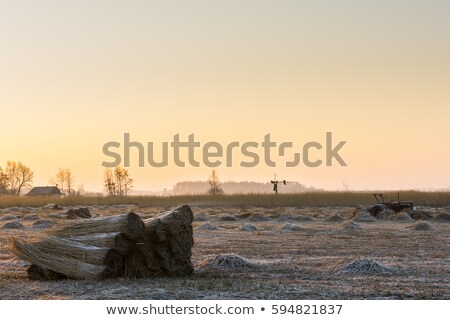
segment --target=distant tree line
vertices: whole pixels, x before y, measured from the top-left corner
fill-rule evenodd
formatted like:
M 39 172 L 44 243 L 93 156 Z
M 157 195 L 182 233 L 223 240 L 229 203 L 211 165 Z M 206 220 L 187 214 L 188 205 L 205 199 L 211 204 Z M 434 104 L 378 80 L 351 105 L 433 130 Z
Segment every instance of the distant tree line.
M 267 193 L 273 193 L 273 186 L 269 181 L 265 183 L 260 182 L 244 181 L 240 182 L 232 181 L 224 181 L 219 184 L 221 191 L 226 194 L 237 194 L 260 193 L 262 194 Z M 214 187 L 214 183 L 211 185 L 211 178 L 207 181 L 185 181 L 176 183 L 168 193 L 175 195 L 198 194 L 212 193 L 210 189 Z M 303 184 L 298 182 L 293 182 L 278 188 L 280 193 L 300 193 L 305 192 L 316 191 L 318 190 L 312 187 L 307 187 Z
M 0 195 L 8 195 L 19 196 L 23 190 L 32 186 L 34 174 L 31 169 L 20 161 L 7 161 L 6 166 L 0 166 Z M 107 194 L 111 196 L 127 196 L 132 188 L 133 180 L 130 176 L 128 171 L 122 167 L 117 167 L 113 170 L 108 168 L 104 174 L 104 187 Z M 81 196 L 84 192 L 83 185 L 79 185 L 75 190 L 74 183 L 75 179 L 71 169 L 67 168 L 59 168 L 54 177 L 50 178 L 49 183 L 55 185 L 64 193 L 69 196 Z

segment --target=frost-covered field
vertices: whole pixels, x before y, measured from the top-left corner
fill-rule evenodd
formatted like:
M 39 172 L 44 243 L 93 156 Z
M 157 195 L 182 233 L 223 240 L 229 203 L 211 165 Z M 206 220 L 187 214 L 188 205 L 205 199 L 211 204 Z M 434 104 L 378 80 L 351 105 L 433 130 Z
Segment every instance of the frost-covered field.
M 422 225 L 403 216 L 392 219 L 367 222 L 362 219 L 350 220 L 354 208 L 350 207 L 224 207 L 192 207 L 195 216 L 194 229 L 195 242 L 192 259 L 196 268 L 195 274 L 189 278 L 166 279 L 119 279 L 99 281 L 81 281 L 69 280 L 54 282 L 28 281 L 26 273 L 29 264 L 16 258 L 9 251 L 8 238 L 16 236 L 25 237 L 47 232 L 65 220 L 64 214 L 68 207 L 61 210 L 51 210 L 50 206 L 37 208 L 23 207 L 0 209 L 0 299 L 7 299 L 450 299 L 450 223 L 444 220 L 431 219 Z M 168 209 L 160 207 L 142 207 L 126 204 L 120 205 L 88 206 L 94 217 L 122 213 L 132 210 L 146 218 Z M 420 207 L 434 217 L 450 212 L 450 207 Z M 10 222 L 19 229 L 3 228 Z

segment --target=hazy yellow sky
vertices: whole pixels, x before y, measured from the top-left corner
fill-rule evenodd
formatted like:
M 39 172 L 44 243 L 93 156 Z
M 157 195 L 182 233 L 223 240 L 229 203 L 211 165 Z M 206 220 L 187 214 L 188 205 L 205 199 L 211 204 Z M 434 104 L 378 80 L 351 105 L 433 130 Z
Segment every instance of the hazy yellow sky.
M 349 166 L 307 168 L 302 165 L 296 168 L 258 166 L 250 169 L 220 166 L 217 171 L 221 180 L 246 180 L 269 181 L 274 175 L 322 188 L 341 189 L 344 181 L 353 189 L 445 188 L 450 186 L 450 125 L 450 1 L 286 1 L 243 0 L 215 1 L 112 1 L 17 0 L 0 2 L 0 165 L 4 166 L 7 160 L 21 160 L 35 171 L 34 185 L 45 185 L 60 166 L 71 168 L 78 184 L 83 184 L 88 191 L 102 189 L 103 162 L 102 145 L 108 141 L 122 141 L 124 131 L 140 142 L 154 141 L 157 147 L 163 141 L 171 141 L 177 132 L 184 138 L 192 132 L 200 142 L 261 141 L 268 132 L 276 142 L 293 141 L 299 150 L 305 142 L 313 140 L 324 142 L 326 131 L 332 131 L 336 140 L 348 140 L 341 154 Z M 167 188 L 182 180 L 205 180 L 211 169 L 204 166 L 197 168 L 138 168 L 135 162 L 129 170 L 135 181 L 135 190 L 153 190 Z

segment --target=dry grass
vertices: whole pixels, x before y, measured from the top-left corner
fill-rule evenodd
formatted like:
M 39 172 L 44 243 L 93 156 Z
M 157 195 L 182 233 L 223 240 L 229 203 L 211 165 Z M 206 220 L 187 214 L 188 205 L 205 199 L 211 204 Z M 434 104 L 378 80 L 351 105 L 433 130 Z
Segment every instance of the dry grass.
M 158 196 L 101 197 L 66 197 L 61 199 L 52 197 L 22 197 L 0 196 L 0 208 L 19 207 L 41 207 L 53 202 L 63 206 L 87 206 L 92 205 L 107 206 L 129 204 L 133 204 L 145 207 L 160 207 L 169 208 L 187 203 L 198 206 L 209 207 L 219 206 L 224 207 L 256 207 L 290 207 L 303 206 L 330 207 L 355 206 L 355 204 L 374 204 L 373 192 L 333 192 L 312 192 L 296 194 L 244 194 L 213 196 L 209 195 Z M 437 207 L 450 206 L 450 192 L 435 192 L 401 191 L 401 199 L 414 201 L 416 205 L 423 206 L 433 206 Z M 397 200 L 397 192 L 387 191 L 384 192 L 386 200 Z

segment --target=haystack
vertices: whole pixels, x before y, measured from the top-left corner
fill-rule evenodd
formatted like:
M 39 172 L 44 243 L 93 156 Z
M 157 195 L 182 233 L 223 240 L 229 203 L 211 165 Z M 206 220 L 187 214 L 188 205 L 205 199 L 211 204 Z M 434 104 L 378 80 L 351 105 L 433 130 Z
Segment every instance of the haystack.
M 31 280 L 44 280 L 48 281 L 57 280 L 64 280 L 69 278 L 66 275 L 59 273 L 53 271 L 40 266 L 34 264 L 29 267 L 27 271 L 28 277 Z
M 335 270 L 338 273 L 360 274 L 371 275 L 384 274 L 388 274 L 392 272 L 392 270 L 373 260 L 367 259 L 362 259 L 358 260 L 355 260 L 345 264 Z
M 49 280 L 55 280 L 66 278 L 94 280 L 115 277 L 126 277 L 130 278 L 164 276 L 190 275 L 193 271 L 191 260 L 191 255 L 193 243 L 192 230 L 192 223 L 193 217 L 191 209 L 185 205 L 143 221 L 137 214 L 131 213 L 96 219 L 77 221 L 56 231 L 52 235 L 30 242 L 19 239 L 13 239 L 13 250 L 17 256 L 32 263 L 28 273 L 30 279 Z
M 409 229 L 420 231 L 431 231 L 435 230 L 431 225 L 426 222 L 422 221 L 420 221 L 408 227 L 411 228 Z
M 56 236 L 65 237 L 70 237 L 98 233 L 104 233 L 119 232 L 124 234 L 131 239 L 137 239 L 143 236 L 145 226 L 140 217 L 132 211 L 131 213 L 93 219 L 77 221 L 69 223 L 62 229 L 55 233 Z
M 256 226 L 252 224 L 246 223 L 248 224 L 244 224 L 239 230 L 244 231 L 257 231 L 261 229 Z
M 35 228 L 42 228 L 40 229 L 48 228 L 52 227 L 53 223 L 49 220 L 43 219 L 45 220 L 38 220 L 33 223 L 32 227 Z
M 342 228 L 346 230 L 357 230 L 361 228 L 360 225 L 352 221 L 349 221 L 342 223 Z
M 234 215 L 230 214 L 224 214 L 219 217 L 220 222 L 221 221 L 237 221 L 237 219 Z
M 191 260 L 193 241 L 193 232 L 192 228 L 193 216 L 190 206 L 184 205 L 175 209 L 161 214 L 149 219 L 144 220 L 145 230 L 140 242 L 135 242 L 125 260 L 125 276 L 131 278 L 163 276 L 182 276 L 192 274 L 194 269 Z
M 433 216 L 428 212 L 421 209 L 419 209 L 415 211 L 409 210 L 405 210 L 410 216 L 412 219 L 417 220 L 428 220 L 433 218 Z
M 123 258 L 112 249 L 95 247 L 71 240 L 50 236 L 36 242 L 29 242 L 19 239 L 14 239 L 13 244 L 13 250 L 16 255 L 21 258 L 29 261 L 42 268 L 51 270 L 56 273 L 66 275 L 67 278 L 96 280 L 110 277 L 121 276 L 123 268 Z M 36 273 L 35 267 L 30 269 Z
M 19 218 L 15 215 L 8 214 L 6 215 L 5 215 L 1 217 L 0 216 L 0 221 L 6 221 L 15 220 Z
M 376 220 L 371 214 L 366 211 L 363 211 L 359 212 L 351 219 L 355 222 L 375 222 Z
M 244 271 L 255 270 L 261 268 L 261 265 L 246 258 L 236 254 L 220 254 L 213 259 L 205 261 L 200 265 L 200 269 L 204 269 L 224 271 Z
M 220 228 L 215 225 L 208 223 L 205 223 L 195 229 L 197 230 L 219 230 L 222 228 Z
M 408 213 L 404 212 L 399 212 L 394 214 L 393 214 L 388 217 L 388 219 L 392 221 L 403 222 L 409 222 L 413 221 L 413 220 Z
M 132 241 L 126 234 L 118 232 L 112 232 L 110 233 L 94 233 L 86 235 L 75 236 L 69 237 L 69 239 L 81 242 L 90 245 L 100 247 L 109 248 L 113 249 L 122 255 L 126 255 L 130 249 Z
M 252 222 L 260 222 L 267 221 L 270 219 L 264 215 L 260 213 L 255 213 L 257 214 L 252 214 L 249 219 Z
M 297 221 L 301 221 L 306 222 L 313 221 L 313 219 L 311 217 L 302 215 L 293 215 L 289 213 L 280 217 L 279 220 L 284 221 L 290 221 L 288 220 Z
M 194 221 L 206 221 L 208 220 L 206 214 L 202 212 L 195 214 L 194 217 Z
M 22 229 L 24 228 L 23 224 L 18 221 L 12 221 L 3 225 L 2 229 Z
M 325 218 L 325 222 L 340 222 L 344 221 L 344 219 L 341 215 L 337 214 L 336 214 L 332 216 L 327 218 L 326 220 Z
M 281 230 L 286 231 L 299 231 L 303 230 L 303 228 L 295 224 L 289 223 L 285 224 L 281 229 Z
M 39 216 L 36 214 L 28 214 L 30 215 L 25 215 L 22 219 L 22 220 L 27 221 L 34 221 L 39 219 Z
M 234 215 L 239 219 L 244 219 L 248 218 L 253 214 L 251 213 L 253 212 L 250 211 L 241 213 Z
M 433 220 L 435 221 L 442 222 L 450 222 L 450 213 L 440 213 L 436 215 Z

